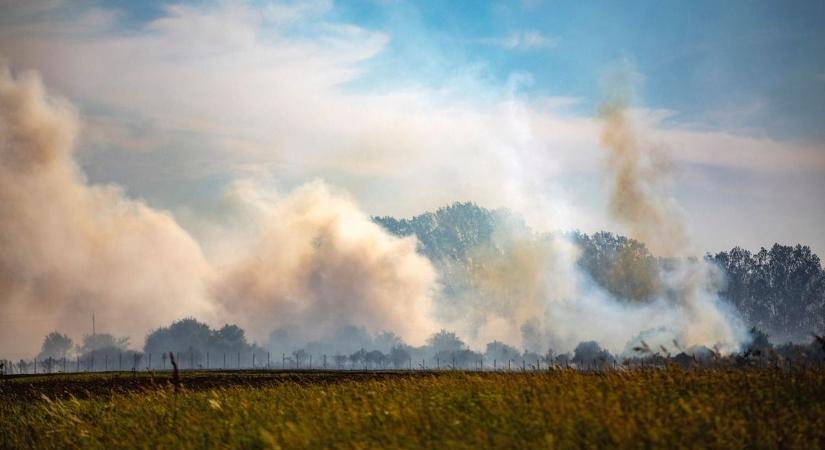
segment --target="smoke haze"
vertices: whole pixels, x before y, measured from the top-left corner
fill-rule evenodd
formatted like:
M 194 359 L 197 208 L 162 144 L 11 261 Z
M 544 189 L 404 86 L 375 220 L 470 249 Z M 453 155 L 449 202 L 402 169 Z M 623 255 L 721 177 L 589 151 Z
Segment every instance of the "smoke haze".
M 33 354 L 42 336 L 57 328 L 77 337 L 89 331 L 89 314 L 94 311 L 105 330 L 140 340 L 150 329 L 190 315 L 214 324 L 236 322 L 261 343 L 273 329 L 285 330 L 298 342 L 328 337 L 348 326 L 362 327 L 372 334 L 390 330 L 409 343 L 419 345 L 442 326 L 457 330 L 476 349 L 496 339 L 538 351 L 567 351 L 583 340 L 595 340 L 616 353 L 642 331 L 661 328 L 661 340 L 669 344 L 673 338 L 687 346 L 721 344 L 732 350 L 739 342 L 736 327 L 718 306 L 712 269 L 699 260 L 694 264 L 677 264 L 662 275 L 667 288 L 648 304 L 627 306 L 598 287 L 578 270 L 579 248 L 559 236 L 542 238 L 514 229 L 503 229 L 495 250 L 479 249 L 470 256 L 476 262 L 466 275 L 471 289 L 454 298 L 444 295 L 431 262 L 416 252 L 416 239 L 393 237 L 370 219 L 347 195 L 318 180 L 284 195 L 255 180 L 234 182 L 224 197 L 227 218 L 211 227 L 209 253 L 171 215 L 125 196 L 117 186 L 89 185 L 75 164 L 74 141 L 79 131 L 79 119 L 70 106 L 47 95 L 38 77 L 31 72 L 15 77 L 6 65 L 0 67 L 0 250 L 0 311 L 6 321 L 0 331 L 0 352 Z M 610 211 L 638 238 L 651 242 L 662 255 L 685 254 L 690 243 L 669 203 L 658 196 L 649 182 L 658 178 L 656 168 L 643 167 L 646 155 L 628 121 L 623 104 L 605 106 L 604 144 L 611 150 L 608 175 L 615 180 Z M 533 185 L 518 181 L 519 171 L 512 168 L 513 202 L 533 197 L 521 191 Z M 512 167 L 529 167 L 529 159 L 513 162 Z M 538 215 L 553 215 L 549 208 Z

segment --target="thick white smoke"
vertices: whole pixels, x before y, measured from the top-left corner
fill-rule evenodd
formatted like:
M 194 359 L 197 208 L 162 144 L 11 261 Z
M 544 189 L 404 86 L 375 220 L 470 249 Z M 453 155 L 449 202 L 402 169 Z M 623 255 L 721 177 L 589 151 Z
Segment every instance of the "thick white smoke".
M 670 262 L 660 269 L 658 294 L 648 303 L 632 303 L 614 298 L 578 268 L 579 248 L 559 237 L 538 240 L 534 237 L 496 242 L 496 252 L 475 254 L 469 276 L 473 291 L 458 300 L 466 310 L 454 312 L 455 320 L 450 324 L 465 334 L 476 348 L 494 339 L 519 345 L 531 351 L 571 351 L 579 342 L 593 340 L 617 354 L 628 348 L 628 342 L 644 332 L 647 340 L 657 348 L 665 346 L 675 351 L 674 341 L 682 348 L 694 346 L 716 346 L 724 352 L 735 351 L 746 338 L 745 328 L 738 316 L 717 297 L 722 277 L 718 269 L 695 254 L 677 203 L 667 195 L 664 183 L 670 163 L 657 146 L 645 141 L 643 136 L 633 126 L 627 104 L 630 97 L 629 91 L 621 86 L 602 106 L 602 144 L 608 151 L 605 175 L 609 186 L 609 214 L 621 225 L 627 235 L 648 245 L 656 256 L 671 258 Z M 503 235 L 517 235 L 518 231 L 500 230 Z

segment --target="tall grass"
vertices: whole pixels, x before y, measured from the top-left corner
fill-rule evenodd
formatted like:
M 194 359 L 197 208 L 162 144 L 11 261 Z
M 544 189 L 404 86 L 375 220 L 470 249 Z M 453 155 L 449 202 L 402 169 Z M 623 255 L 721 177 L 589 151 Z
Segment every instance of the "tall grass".
M 7 448 L 324 448 L 559 448 L 582 447 L 633 448 L 825 448 L 825 371 L 783 371 L 768 369 L 687 371 L 670 369 L 585 373 L 568 370 L 540 373 L 454 373 L 430 377 L 419 377 L 305 385 L 291 382 L 263 388 L 233 387 L 194 392 L 183 387 L 178 393 L 169 387 L 122 394 L 94 395 L 88 398 L 43 399 L 32 403 L 15 400 L 0 402 L 0 445 Z

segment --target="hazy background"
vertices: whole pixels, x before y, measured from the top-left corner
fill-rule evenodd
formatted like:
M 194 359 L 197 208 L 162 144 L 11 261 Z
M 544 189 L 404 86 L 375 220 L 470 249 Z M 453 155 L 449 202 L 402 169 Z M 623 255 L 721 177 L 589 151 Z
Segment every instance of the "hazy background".
M 608 229 L 648 240 L 668 241 L 677 222 L 680 242 L 670 248 L 650 241 L 655 254 L 697 255 L 738 245 L 754 249 L 777 242 L 810 244 L 815 252 L 825 252 L 822 197 L 825 192 L 825 46 L 825 6 L 820 2 L 644 4 L 633 6 L 547 2 L 225 2 L 185 3 L 1 0 L 0 5 L 0 53 L 9 66 L 4 81 L 4 264 L 3 268 L 5 343 L 21 329 L 37 328 L 26 347 L 33 347 L 53 325 L 70 320 L 76 333 L 86 329 L 91 309 L 139 341 L 145 330 L 188 314 L 210 321 L 234 320 L 263 334 L 278 321 L 314 319 L 336 326 L 349 323 L 341 309 L 375 326 L 388 326 L 407 339 L 421 341 L 439 325 L 425 312 L 434 300 L 438 277 L 411 241 L 387 236 L 367 219 L 371 215 L 411 216 L 458 200 L 514 210 L 536 231 Z M 605 148 L 603 103 L 618 90 L 632 90 L 620 111 L 633 125 L 634 147 L 644 148 L 642 179 L 654 171 L 656 182 L 642 187 L 642 203 L 656 205 L 665 221 L 645 225 L 615 208 L 617 166 Z M 571 268 L 572 255 L 558 247 L 558 267 Z M 420 322 L 386 324 L 386 317 L 413 317 Z M 350 307 L 324 303 L 342 292 Z M 522 323 L 512 322 L 501 335 L 514 335 Z M 560 290 L 555 296 L 572 296 L 581 286 Z

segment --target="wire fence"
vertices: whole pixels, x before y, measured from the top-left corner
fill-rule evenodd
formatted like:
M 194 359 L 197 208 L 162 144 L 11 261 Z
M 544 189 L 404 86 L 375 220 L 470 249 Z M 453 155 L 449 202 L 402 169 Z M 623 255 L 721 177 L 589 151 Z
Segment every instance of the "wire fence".
M 273 358 L 271 353 L 235 353 L 203 354 L 175 352 L 174 356 L 179 369 L 184 371 L 235 370 L 325 371 L 427 371 L 454 370 L 487 372 L 491 371 L 528 372 L 561 368 L 598 369 L 618 367 L 618 361 L 594 361 L 590 363 L 572 363 L 568 360 L 528 359 L 489 360 L 459 361 L 437 357 L 427 358 L 409 358 L 403 361 L 386 359 L 370 360 L 354 360 L 344 355 L 305 355 L 297 357 L 284 353 Z M 170 352 L 159 355 L 123 352 L 115 354 L 38 359 L 0 360 L 0 373 L 6 375 L 135 371 L 172 371 Z

